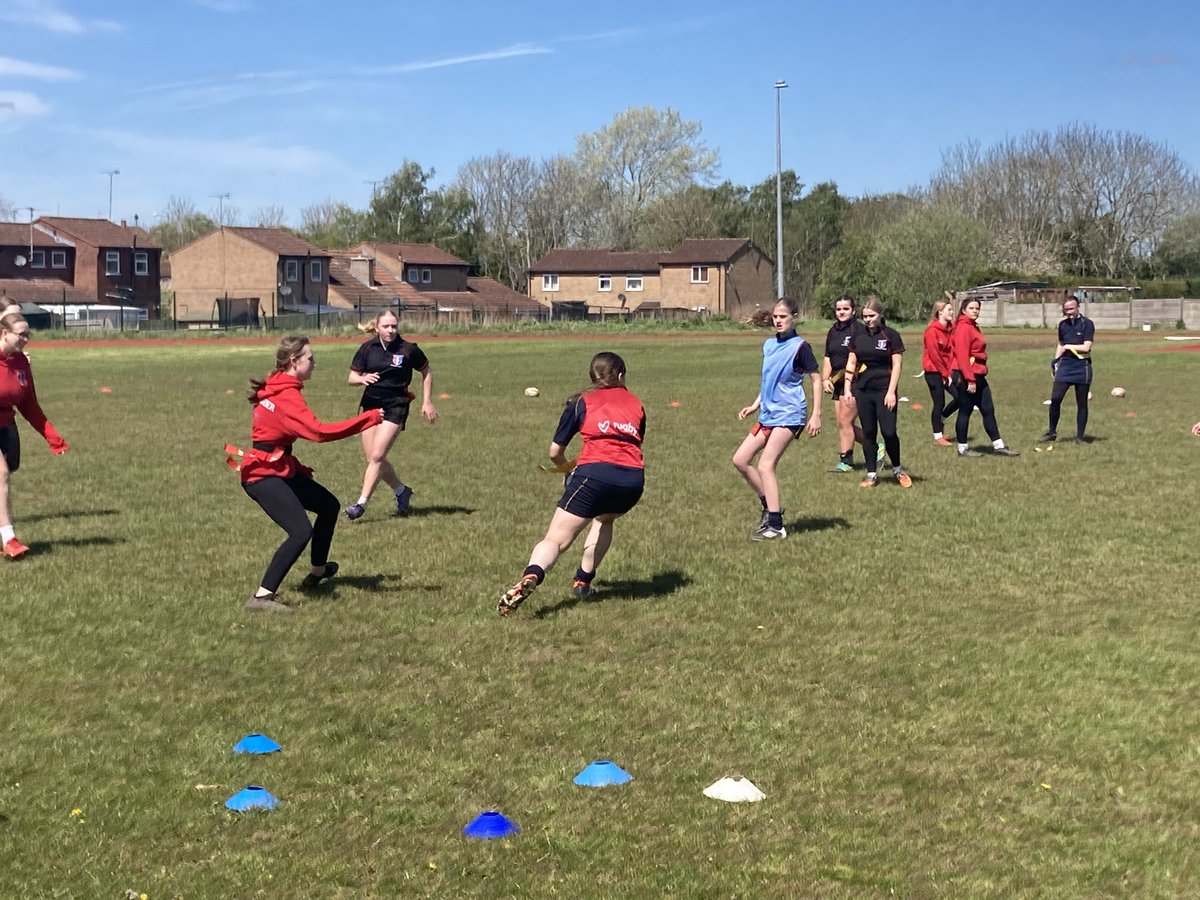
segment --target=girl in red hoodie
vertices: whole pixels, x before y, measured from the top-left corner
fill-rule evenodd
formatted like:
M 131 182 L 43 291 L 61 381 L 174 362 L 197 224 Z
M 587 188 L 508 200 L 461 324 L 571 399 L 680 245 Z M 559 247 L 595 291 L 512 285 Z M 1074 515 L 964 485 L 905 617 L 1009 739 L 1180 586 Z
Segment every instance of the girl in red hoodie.
M 953 350 L 952 338 L 953 332 L 954 311 L 951 301 L 943 299 L 934 302 L 931 320 L 924 333 L 923 344 L 924 349 L 922 366 L 925 380 L 931 396 L 930 416 L 933 433 L 933 444 L 940 446 L 952 446 L 951 442 L 943 436 L 944 419 L 959 408 L 957 392 L 951 381 Z M 951 398 L 950 404 L 946 404 L 947 391 Z
M 0 542 L 4 556 L 15 560 L 26 554 L 29 549 L 16 538 L 12 523 L 9 496 L 10 474 L 18 470 L 20 462 L 20 441 L 15 419 L 15 410 L 19 412 L 47 442 L 53 454 L 60 455 L 68 451 L 68 445 L 49 421 L 39 405 L 28 360 L 22 351 L 29 339 L 29 324 L 19 313 L 8 312 L 0 318 Z
M 363 432 L 381 422 L 381 409 L 368 410 L 353 418 L 330 424 L 320 423 L 302 397 L 303 383 L 311 378 L 315 364 L 308 337 L 285 335 L 277 348 L 274 372 L 262 380 L 251 379 L 248 399 L 253 404 L 252 433 L 253 448 L 245 453 L 239 470 L 244 491 L 288 534 L 274 555 L 259 588 L 246 604 L 247 611 L 292 612 L 291 608 L 278 601 L 276 594 L 281 582 L 311 540 L 311 568 L 301 585 L 309 589 L 337 573 L 338 565 L 327 560 L 340 508 L 338 498 L 312 478 L 312 470 L 300 464 L 292 452 L 293 442 L 299 438 L 317 442 L 337 440 Z M 315 524 L 310 523 L 306 511 L 316 512 Z
M 1019 456 L 1018 452 L 1006 447 L 999 433 L 990 388 L 987 381 L 987 343 L 977 323 L 981 307 L 979 299 L 967 298 L 960 305 L 960 313 L 953 330 L 953 364 L 952 379 L 958 388 L 959 409 L 956 424 L 957 449 L 959 457 L 980 457 L 981 453 L 968 446 L 969 419 L 975 407 L 980 408 L 986 432 L 993 443 L 993 452 L 997 455 L 1012 457 Z

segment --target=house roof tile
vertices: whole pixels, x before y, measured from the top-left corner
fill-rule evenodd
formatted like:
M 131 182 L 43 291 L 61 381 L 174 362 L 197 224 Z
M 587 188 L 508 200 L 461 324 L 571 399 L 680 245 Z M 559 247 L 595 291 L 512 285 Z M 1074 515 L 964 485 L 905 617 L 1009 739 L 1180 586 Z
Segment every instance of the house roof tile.
M 587 274 L 654 273 L 660 271 L 659 260 L 663 254 L 659 252 L 617 251 L 602 249 L 557 248 L 546 253 L 529 268 L 530 273 Z
M 29 248 L 31 240 L 31 229 L 28 223 L 18 223 L 0 222 L 0 246 Z M 32 243 L 35 248 L 59 248 L 58 244 L 46 233 L 35 228 L 32 232 Z
M 95 247 L 115 247 L 126 248 L 135 245 L 140 249 L 161 249 L 148 233 L 139 227 L 133 227 L 117 224 L 105 219 L 97 219 L 43 216 L 38 218 L 34 224 Z
M 0 305 L 9 300 L 42 304 L 64 303 L 64 290 L 66 302 L 95 302 L 96 298 L 78 290 L 72 285 L 57 279 L 0 279 L 0 299 Z
M 719 264 L 729 262 L 746 248 L 754 246 L 750 240 L 745 238 L 714 238 L 712 239 L 688 239 L 683 241 L 672 251 L 658 257 L 660 263 L 664 265 Z
M 352 249 L 367 255 L 372 255 L 381 260 L 400 260 L 411 265 L 447 265 L 469 267 L 469 263 L 445 251 L 430 243 L 361 242 Z
M 329 257 L 331 252 L 319 248 L 298 237 L 288 230 L 280 228 L 272 228 L 225 226 L 225 230 L 281 256 L 298 256 Z

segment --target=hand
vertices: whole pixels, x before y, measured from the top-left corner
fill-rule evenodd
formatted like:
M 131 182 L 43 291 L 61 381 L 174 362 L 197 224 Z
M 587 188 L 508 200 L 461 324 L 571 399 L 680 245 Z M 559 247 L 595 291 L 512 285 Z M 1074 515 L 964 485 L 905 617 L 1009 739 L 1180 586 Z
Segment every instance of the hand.
M 361 380 L 363 385 L 371 385 L 377 383 L 380 377 L 380 373 L 364 373 Z
M 743 420 L 757 410 L 754 406 L 748 406 L 741 409 L 738 414 L 738 419 Z
M 438 414 L 432 403 L 428 402 L 422 404 L 422 413 L 425 419 L 431 424 L 435 422 L 438 418 Z
M 823 383 L 823 389 L 824 393 L 831 395 L 834 393 L 834 385 L 831 379 L 826 379 Z
M 810 438 L 814 438 L 820 434 L 821 428 L 820 415 L 814 415 L 809 422 L 806 430 Z
M 51 453 L 56 456 L 65 454 L 69 449 L 68 443 L 60 437 L 54 437 L 49 441 L 49 445 Z
M 976 382 L 967 382 L 967 392 L 970 394 L 974 394 L 976 391 Z
M 888 391 L 885 396 L 884 403 L 885 408 L 889 410 L 894 410 L 897 403 L 896 393 L 893 391 Z
M 374 414 L 373 419 L 372 427 L 379 424 L 383 421 L 383 414 L 384 412 L 382 408 L 376 408 L 370 411 Z
M 1200 436 L 1200 422 L 1198 422 L 1191 428 L 1191 434 L 1195 436 Z

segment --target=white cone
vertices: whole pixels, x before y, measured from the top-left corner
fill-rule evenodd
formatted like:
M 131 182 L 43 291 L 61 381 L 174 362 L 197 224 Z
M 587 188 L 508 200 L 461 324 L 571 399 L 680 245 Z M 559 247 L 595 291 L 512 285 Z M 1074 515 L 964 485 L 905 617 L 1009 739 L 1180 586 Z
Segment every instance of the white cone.
M 757 802 L 765 799 L 765 794 L 758 789 L 750 780 L 743 778 L 723 777 L 702 791 L 705 796 L 727 802 Z

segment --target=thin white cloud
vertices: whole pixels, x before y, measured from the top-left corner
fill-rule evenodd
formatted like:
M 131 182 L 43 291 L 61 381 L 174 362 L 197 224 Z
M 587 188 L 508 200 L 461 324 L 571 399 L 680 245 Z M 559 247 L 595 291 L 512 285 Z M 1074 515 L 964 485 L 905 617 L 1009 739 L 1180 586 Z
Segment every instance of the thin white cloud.
M 49 107 L 33 93 L 0 90 L 0 121 L 19 116 L 32 116 L 41 115 L 49 111 Z
M 481 53 L 407 63 L 391 66 L 359 68 L 353 71 L 356 75 L 377 75 L 400 74 L 474 63 L 521 57 L 533 55 L 552 54 L 553 50 L 547 47 L 533 44 L 520 44 Z
M 96 19 L 83 19 L 64 10 L 51 0 L 5 0 L 5 4 L 0 10 L 0 20 L 16 24 L 35 26 L 59 33 L 72 34 L 83 34 L 90 31 L 119 31 L 124 29 L 119 23 L 110 20 Z
M 220 106 L 244 100 L 262 97 L 281 97 L 314 92 L 326 86 L 329 82 L 313 79 L 301 82 L 268 87 L 247 82 L 229 83 L 201 83 L 195 86 L 164 90 L 136 102 L 133 108 L 142 109 L 150 108 L 163 112 L 188 112 Z
M 327 153 L 298 144 L 276 144 L 257 136 L 210 139 L 191 136 L 169 137 L 151 133 L 140 133 L 115 129 L 87 129 L 78 131 L 124 154 L 155 159 L 158 164 L 165 163 L 172 167 L 187 167 L 191 170 L 260 173 L 267 171 L 304 175 L 317 174 L 329 168 L 333 161 Z
M 60 81 L 75 80 L 81 77 L 79 73 L 71 69 L 28 62 L 9 57 L 0 56 L 0 76 L 21 77 L 47 81 Z
M 220 13 L 236 13 L 251 10 L 254 5 L 248 0 L 193 0 L 194 5 L 212 11 Z
M 646 34 L 643 28 L 623 28 L 589 34 L 568 36 L 557 39 L 554 43 L 584 43 L 614 41 L 640 38 Z

